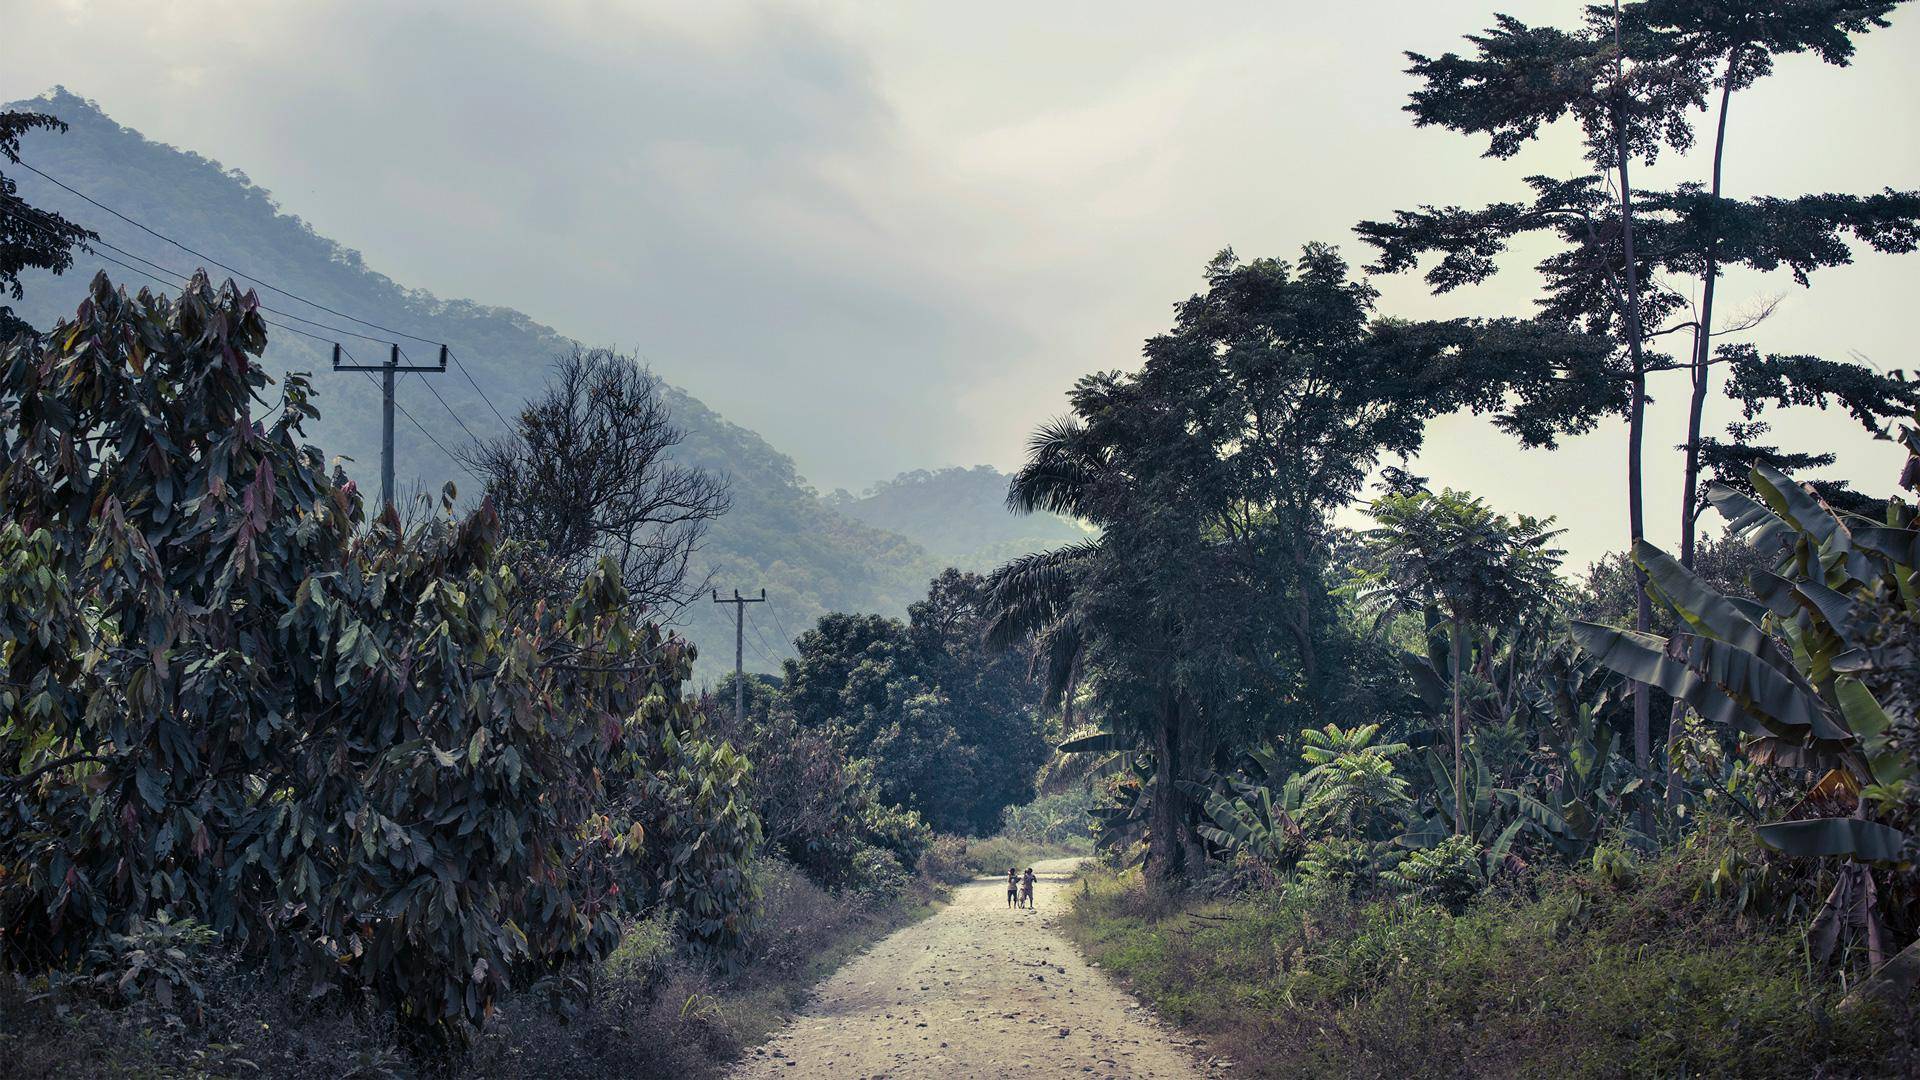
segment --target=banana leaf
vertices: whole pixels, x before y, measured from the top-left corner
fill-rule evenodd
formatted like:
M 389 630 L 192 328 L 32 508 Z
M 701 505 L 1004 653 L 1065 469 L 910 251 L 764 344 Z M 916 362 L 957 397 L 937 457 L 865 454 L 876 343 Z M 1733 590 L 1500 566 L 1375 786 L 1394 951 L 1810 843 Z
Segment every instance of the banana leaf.
M 1898 784 L 1914 776 L 1916 771 L 1910 758 L 1885 736 L 1893 724 L 1870 691 L 1859 679 L 1843 675 L 1836 679 L 1833 686 L 1834 696 L 1853 731 L 1861 737 L 1863 754 L 1874 782 L 1889 785 Z
M 1726 697 L 1734 699 L 1779 735 L 1797 733 L 1818 744 L 1830 744 L 1837 749 L 1854 741 L 1852 734 L 1833 720 L 1816 692 L 1802 683 L 1797 672 L 1790 673 L 1768 663 L 1763 658 L 1714 640 L 1691 635 L 1675 635 L 1669 647 L 1678 647 L 1685 667 Z
M 1487 851 L 1487 864 L 1490 872 L 1498 868 L 1505 860 L 1518 833 L 1527 823 L 1525 819 L 1517 818 L 1509 824 Z
M 1885 825 L 1859 818 L 1847 817 L 1780 822 L 1759 827 L 1756 832 L 1765 843 L 1787 854 L 1805 857 L 1844 856 L 1862 861 L 1891 863 L 1899 861 L 1907 838 L 1905 833 Z
M 1658 687 L 1677 699 L 1685 702 L 1710 723 L 1723 724 L 1752 735 L 1776 734 L 1775 729 L 1709 682 L 1689 670 L 1687 665 L 1667 655 L 1667 642 L 1655 636 L 1576 620 L 1571 624 L 1570 633 L 1577 644 L 1602 665 L 1630 679 Z M 1785 737 L 1797 737 L 1800 729 L 1790 728 Z
M 1754 546 L 1764 555 L 1777 554 L 1792 546 L 1797 535 L 1791 527 L 1765 506 L 1736 490 L 1716 483 L 1710 485 L 1706 493 L 1708 502 L 1727 519 L 1729 531 Z
M 1858 645 L 1856 625 L 1856 605 L 1853 599 L 1824 585 L 1809 581 L 1794 583 L 1793 590 L 1796 597 L 1822 621 L 1828 625 L 1833 633 L 1850 647 Z
M 1429 658 L 1412 652 L 1404 652 L 1400 658 L 1403 668 L 1407 672 L 1422 703 L 1431 709 L 1439 709 L 1446 705 L 1449 699 L 1449 689 L 1446 679 Z
M 1770 644 L 1764 632 L 1737 607 L 1704 583 L 1672 557 L 1644 540 L 1637 540 L 1633 549 L 1634 560 L 1647 574 L 1650 582 L 1665 601 L 1683 620 L 1701 633 L 1754 653 L 1762 652 Z
M 1761 498 L 1776 514 L 1797 531 L 1807 534 L 1822 549 L 1832 549 L 1834 541 L 1848 542 L 1844 526 L 1812 495 L 1801 485 L 1770 466 L 1757 464 L 1752 471 L 1750 478 Z
M 1920 531 L 1912 528 L 1893 528 L 1885 526 L 1875 526 L 1854 530 L 1853 541 L 1855 546 L 1886 558 L 1895 565 L 1911 568 L 1920 566 Z

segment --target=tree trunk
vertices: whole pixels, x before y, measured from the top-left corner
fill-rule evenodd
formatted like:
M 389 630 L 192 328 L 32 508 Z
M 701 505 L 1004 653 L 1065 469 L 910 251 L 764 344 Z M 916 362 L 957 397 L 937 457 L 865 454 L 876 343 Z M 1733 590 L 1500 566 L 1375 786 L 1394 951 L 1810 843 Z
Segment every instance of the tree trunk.
M 1711 330 L 1717 278 L 1718 220 L 1705 255 L 1701 303 L 1696 316 L 1692 370 L 1692 381 L 1683 482 L 1683 500 L 1680 523 L 1680 562 L 1687 569 L 1694 567 L 1699 499 L 1699 456 L 1705 405 L 1711 378 Z M 1715 210 L 1722 191 L 1722 171 L 1727 120 L 1734 75 L 1742 51 L 1738 47 L 1730 52 L 1723 83 L 1711 170 L 1710 194 Z M 1666 798 L 1669 809 L 1677 808 L 1682 798 L 1681 784 L 1673 752 L 1687 706 L 1676 700 L 1669 717 Z
M 1461 670 L 1462 631 L 1460 620 L 1456 617 L 1450 620 L 1451 647 L 1450 660 L 1452 691 L 1452 720 L 1454 749 L 1455 835 L 1466 833 L 1466 810 L 1467 802 L 1464 784 L 1464 725 L 1460 682 Z
M 1186 766 L 1183 752 L 1186 734 L 1181 730 L 1183 719 L 1177 694 L 1169 690 L 1162 692 L 1156 726 L 1154 748 L 1156 759 L 1149 815 L 1148 852 L 1144 872 L 1151 884 L 1164 889 L 1177 890 L 1183 887 L 1187 871 L 1186 800 L 1176 785 Z
M 1699 451 L 1705 403 L 1710 382 L 1711 330 L 1717 278 L 1718 222 L 1705 256 L 1702 295 L 1694 337 L 1692 385 L 1683 487 L 1680 558 L 1682 565 L 1692 569 L 1695 553 L 1695 527 L 1698 513 Z M 1711 174 L 1710 193 L 1715 210 L 1722 191 L 1722 170 L 1727 119 L 1733 79 L 1741 50 L 1735 49 L 1729 56 L 1720 104 Z
M 1616 167 L 1619 175 L 1620 217 L 1626 299 L 1622 320 L 1631 364 L 1628 463 L 1628 501 L 1630 536 L 1635 546 L 1644 536 L 1642 476 L 1646 376 L 1637 263 L 1635 258 L 1630 158 L 1624 114 L 1624 62 L 1619 29 L 1619 4 L 1615 3 L 1616 82 L 1612 118 Z M 1644 683 L 1634 684 L 1634 745 L 1636 766 L 1643 775 L 1650 769 L 1650 688 Z M 1636 562 L 1634 572 L 1637 595 L 1635 630 L 1646 633 L 1652 620 L 1646 575 Z M 1651 830 L 1651 808 L 1642 796 L 1639 816 L 1643 833 Z
M 1297 594 L 1289 628 L 1300 654 L 1302 678 L 1317 718 L 1320 703 L 1318 659 L 1314 641 L 1314 626 L 1313 605 L 1315 598 L 1314 591 L 1309 585 L 1311 565 L 1310 556 L 1302 545 L 1294 544 L 1291 552 L 1295 570 L 1294 581 Z

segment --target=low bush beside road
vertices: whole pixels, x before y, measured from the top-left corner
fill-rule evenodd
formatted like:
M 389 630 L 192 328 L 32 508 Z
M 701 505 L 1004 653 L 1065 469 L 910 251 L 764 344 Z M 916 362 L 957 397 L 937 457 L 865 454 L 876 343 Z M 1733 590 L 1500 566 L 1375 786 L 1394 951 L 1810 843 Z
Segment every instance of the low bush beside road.
M 1498 888 L 1453 914 L 1440 904 L 1404 896 L 1356 900 L 1324 883 L 1282 885 L 1219 897 L 1170 898 L 1143 890 L 1138 873 L 1089 867 L 1077 887 L 1066 930 L 1095 962 L 1127 983 L 1169 1020 L 1204 1036 L 1250 1075 L 1269 1077 L 1372 1076 L 1628 1076 L 1855 1077 L 1914 1075 L 1920 1064 L 1911 1020 L 1864 1007 L 1841 1010 L 1842 987 L 1810 974 L 1801 933 L 1792 926 L 1733 909 L 1738 887 L 1717 899 L 1718 846 L 1689 845 L 1627 873 L 1584 869 L 1546 874 Z
M 764 907 L 745 962 L 731 975 L 685 952 L 672 918 L 663 914 L 629 923 L 617 948 L 581 983 L 544 979 L 508 995 L 459 1068 L 459 1075 L 509 1079 L 669 1075 L 687 1080 L 720 1076 L 744 1049 L 765 1039 L 802 1004 L 819 981 L 872 942 L 935 911 L 942 886 L 924 875 L 914 876 L 897 896 L 865 899 L 853 891 L 831 894 L 779 859 L 764 859 L 755 867 Z M 169 1004 L 150 994 L 117 1008 L 103 1003 L 94 990 L 57 977 L 0 981 L 0 1076 L 116 1079 L 161 1076 L 210 1076 L 404 1078 L 425 1075 L 431 1063 L 403 1052 L 394 1023 L 378 1010 L 311 1001 L 241 971 L 217 951 L 183 950 Z M 201 1003 L 202 1023 L 187 1015 L 189 1003 Z

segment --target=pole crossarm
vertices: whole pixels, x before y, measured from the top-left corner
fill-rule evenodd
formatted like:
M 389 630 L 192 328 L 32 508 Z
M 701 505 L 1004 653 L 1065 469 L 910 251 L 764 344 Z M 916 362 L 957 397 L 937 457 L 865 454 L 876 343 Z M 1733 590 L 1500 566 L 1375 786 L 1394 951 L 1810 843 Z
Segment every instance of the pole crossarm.
M 744 727 L 744 612 L 746 604 L 767 602 L 766 590 L 762 587 L 758 597 L 744 596 L 736 589 L 730 598 L 722 598 L 716 589 L 712 591 L 712 601 L 717 604 L 731 604 L 736 606 L 736 653 L 735 682 L 736 726 Z
M 336 342 L 333 346 L 332 370 L 347 372 L 381 372 L 391 370 L 397 373 L 417 373 L 446 372 L 448 360 L 448 347 L 440 345 L 438 363 L 434 365 L 403 365 L 399 363 L 400 349 L 399 344 L 391 344 L 391 360 L 380 364 L 342 364 L 343 347 Z
M 401 350 L 398 343 L 392 343 L 389 361 L 379 365 L 345 364 L 341 362 L 344 349 L 337 341 L 333 347 L 333 370 L 341 372 L 381 372 L 382 408 L 382 437 L 380 505 L 383 510 L 394 505 L 395 491 L 395 455 L 394 422 L 396 378 L 401 373 L 445 373 L 449 349 L 443 344 L 439 346 L 438 365 L 400 365 Z

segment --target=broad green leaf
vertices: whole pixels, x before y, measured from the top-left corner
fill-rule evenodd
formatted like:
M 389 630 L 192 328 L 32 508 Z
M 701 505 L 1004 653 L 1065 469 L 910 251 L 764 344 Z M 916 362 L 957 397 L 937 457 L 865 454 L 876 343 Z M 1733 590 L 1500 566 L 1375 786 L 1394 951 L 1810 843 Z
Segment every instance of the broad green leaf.
M 1646 571 L 1650 582 L 1665 601 L 1684 620 L 1700 632 L 1750 652 L 1760 652 L 1767 644 L 1764 633 L 1739 609 L 1704 583 L 1676 560 L 1644 540 L 1638 540 L 1633 547 L 1634 561 Z
M 1806 857 L 1827 857 L 1844 856 L 1862 861 L 1891 863 L 1899 861 L 1907 837 L 1903 832 L 1885 825 L 1859 818 L 1844 817 L 1789 821 L 1762 826 L 1756 831 L 1761 839 L 1776 849 L 1791 855 Z

